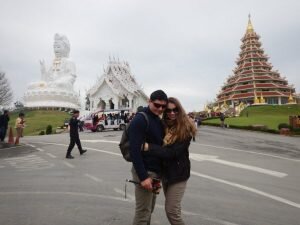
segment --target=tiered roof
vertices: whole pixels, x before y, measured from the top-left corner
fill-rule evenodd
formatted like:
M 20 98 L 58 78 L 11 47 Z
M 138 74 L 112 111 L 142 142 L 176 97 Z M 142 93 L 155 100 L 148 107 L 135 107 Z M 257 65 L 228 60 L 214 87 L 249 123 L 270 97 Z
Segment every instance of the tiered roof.
M 228 77 L 226 82 L 221 89 L 220 93 L 217 96 L 217 103 L 221 103 L 225 101 L 233 101 L 237 100 L 241 102 L 245 101 L 249 102 L 249 99 L 256 97 L 254 96 L 271 97 L 288 97 L 292 93 L 294 96 L 295 90 L 292 85 L 288 85 L 288 81 L 284 78 L 280 76 L 279 72 L 272 70 L 273 66 L 268 61 L 269 57 L 265 54 L 260 41 L 259 42 L 260 36 L 255 32 L 249 14 L 248 26 L 245 34 L 241 40 L 242 41 L 241 50 L 239 57 L 236 61 L 237 65 L 233 72 L 234 74 Z
M 88 94 L 93 95 L 94 95 L 104 82 L 111 88 L 114 93 L 120 97 L 128 96 L 128 92 L 129 93 L 135 96 L 136 95 L 145 97 L 146 99 L 148 98 L 141 88 L 137 83 L 134 77 L 131 73 L 129 63 L 124 61 L 122 62 L 118 60 L 109 58 L 110 59 L 106 68 L 104 71 L 103 75 L 99 78 L 95 85 L 88 91 Z

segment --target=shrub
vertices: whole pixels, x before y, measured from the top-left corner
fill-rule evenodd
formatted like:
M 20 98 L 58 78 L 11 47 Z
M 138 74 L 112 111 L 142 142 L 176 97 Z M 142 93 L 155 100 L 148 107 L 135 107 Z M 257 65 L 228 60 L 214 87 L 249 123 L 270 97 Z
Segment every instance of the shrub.
M 47 135 L 52 134 L 52 126 L 50 125 L 48 125 L 46 129 L 46 133 Z
M 45 131 L 41 130 L 43 131 L 40 131 L 39 135 L 45 135 Z
M 279 131 L 278 130 L 270 129 L 265 129 L 267 130 L 263 130 L 266 132 L 275 134 L 279 134 Z
M 219 119 L 219 117 L 208 117 L 206 118 L 202 118 L 202 121 L 211 120 L 215 119 Z
M 296 135 L 300 135 L 300 128 L 293 128 L 292 131 L 293 134 Z
M 252 130 L 252 127 L 250 126 L 234 125 L 229 125 L 230 128 L 240 129 L 247 130 Z
M 280 123 L 278 126 L 278 130 L 280 130 L 282 128 L 287 128 L 291 129 L 290 125 L 285 123 Z
M 215 126 L 220 126 L 220 123 L 210 123 L 202 122 L 202 125 Z
M 265 131 L 269 128 L 265 125 L 261 125 L 257 124 L 259 125 L 251 125 L 252 130 L 259 131 Z
M 292 131 L 296 132 L 300 132 L 300 128 L 292 128 Z

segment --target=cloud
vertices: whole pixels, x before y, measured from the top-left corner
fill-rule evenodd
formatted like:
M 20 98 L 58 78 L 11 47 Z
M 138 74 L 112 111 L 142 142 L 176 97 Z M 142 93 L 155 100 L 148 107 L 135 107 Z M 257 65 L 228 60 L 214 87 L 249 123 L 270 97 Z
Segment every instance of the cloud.
M 22 1 L 12 0 L 8 1 L 0 0 L 1 5 L 0 34 L 0 66 L 6 73 L 11 82 L 16 99 L 20 99 L 26 89 L 26 84 L 40 79 L 39 60 L 44 58 L 48 67 L 54 58 L 53 49 L 53 37 L 56 32 L 64 34 L 69 38 L 71 45 L 71 58 L 76 63 L 77 71 L 77 79 L 75 88 L 82 93 L 96 81 L 96 77 L 101 75 L 110 54 L 129 62 L 133 73 L 138 81 L 144 88 L 147 94 L 158 88 L 167 90 L 168 94 L 179 98 L 188 110 L 199 109 L 208 101 L 212 101 L 215 97 L 223 83 L 235 67 L 235 61 L 238 56 L 241 39 L 246 29 L 248 12 L 251 12 L 254 28 L 261 36 L 261 41 L 266 52 L 270 57 L 270 61 L 291 83 L 295 85 L 298 92 L 300 87 L 299 70 L 299 48 L 298 41 L 300 37 L 300 1 L 292 0 L 276 2 L 270 0 L 262 1 L 254 0 L 250 2 L 245 0 L 239 1 L 235 0 L 223 1 L 194 0 L 182 1 L 173 0 L 157 1 L 124 0 L 103 1 L 89 0 L 85 1 L 77 0 L 66 0 L 38 1 L 32 0 Z

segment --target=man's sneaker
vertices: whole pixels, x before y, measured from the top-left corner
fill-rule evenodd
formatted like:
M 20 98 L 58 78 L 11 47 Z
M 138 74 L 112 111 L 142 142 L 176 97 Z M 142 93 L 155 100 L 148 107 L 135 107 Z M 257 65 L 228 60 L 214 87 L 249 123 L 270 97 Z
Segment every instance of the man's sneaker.
M 69 159 L 73 159 L 75 158 L 71 155 L 66 155 L 66 158 Z
M 80 153 L 80 155 L 82 155 L 86 152 L 88 151 L 86 150 L 81 150 Z

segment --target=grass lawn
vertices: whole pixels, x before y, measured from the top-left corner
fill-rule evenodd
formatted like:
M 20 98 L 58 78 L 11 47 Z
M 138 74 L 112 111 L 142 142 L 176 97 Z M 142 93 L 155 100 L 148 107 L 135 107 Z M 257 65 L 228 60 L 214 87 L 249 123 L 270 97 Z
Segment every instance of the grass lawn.
M 270 129 L 277 130 L 280 123 L 285 123 L 289 124 L 289 115 L 300 115 L 300 105 L 275 105 L 277 106 L 269 105 L 264 106 L 252 106 L 248 107 L 242 111 L 240 117 L 226 118 L 225 123 L 230 125 L 243 126 L 256 125 L 254 124 L 266 125 Z M 206 120 L 203 122 L 210 124 L 220 124 L 220 120 L 219 118 L 216 119 Z M 247 116 L 248 113 L 248 118 Z
M 52 125 L 52 131 L 55 132 L 56 128 L 56 127 L 64 125 L 63 124 L 65 119 L 71 117 L 69 113 L 58 111 L 34 110 L 36 111 L 24 111 L 25 114 L 26 126 L 24 130 L 24 135 L 38 135 L 43 129 L 45 132 L 47 125 Z M 20 112 L 16 113 L 11 113 L 10 116 L 9 126 L 13 127 L 14 134 L 16 133 L 14 128 L 15 126 L 15 121 L 19 113 Z

